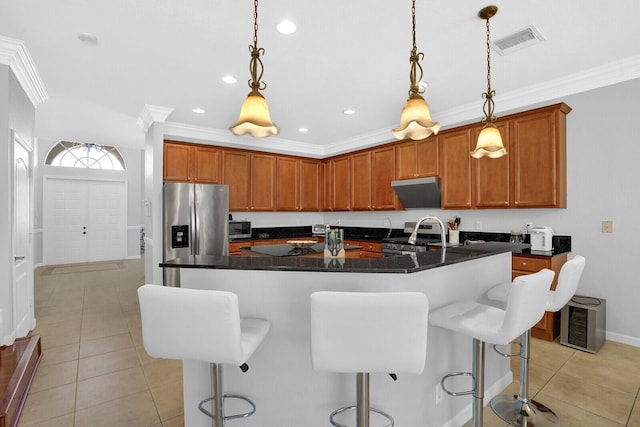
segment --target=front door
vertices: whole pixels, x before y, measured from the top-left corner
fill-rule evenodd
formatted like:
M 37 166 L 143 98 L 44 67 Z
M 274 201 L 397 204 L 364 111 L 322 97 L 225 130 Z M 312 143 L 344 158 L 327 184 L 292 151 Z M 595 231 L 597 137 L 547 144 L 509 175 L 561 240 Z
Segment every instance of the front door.
M 124 259 L 126 255 L 126 182 L 115 180 L 90 180 L 47 177 L 44 182 L 44 263 L 48 265 L 90 262 Z

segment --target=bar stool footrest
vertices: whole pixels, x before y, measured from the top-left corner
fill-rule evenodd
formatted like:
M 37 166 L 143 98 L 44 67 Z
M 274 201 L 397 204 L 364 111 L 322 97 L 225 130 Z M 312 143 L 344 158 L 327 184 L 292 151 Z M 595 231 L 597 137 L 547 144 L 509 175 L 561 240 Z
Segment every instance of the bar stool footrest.
M 250 405 L 252 409 L 250 411 L 243 413 L 225 416 L 223 418 L 223 422 L 227 420 L 233 419 L 244 418 L 248 417 L 252 415 L 256 412 L 256 405 L 247 397 L 235 394 L 224 394 L 224 399 L 230 398 L 242 400 L 246 402 Z M 203 413 L 211 418 L 216 416 L 202 406 L 207 403 L 214 400 L 214 397 L 210 397 L 201 401 L 198 405 L 198 409 Z
M 350 427 L 340 423 L 334 420 L 334 417 L 346 411 L 351 410 L 355 410 L 357 407 L 354 405 L 351 406 L 343 407 L 336 410 L 331 413 L 329 418 L 332 425 L 338 427 Z M 370 412 L 374 412 L 380 415 L 389 420 L 389 424 L 385 424 L 385 425 L 381 427 L 393 427 L 395 423 L 394 419 L 389 414 L 375 408 L 369 408 Z
M 520 400 L 517 395 L 506 395 L 502 394 L 493 398 L 490 403 L 495 414 L 503 420 L 511 425 L 518 426 L 541 427 L 549 427 L 560 426 L 560 420 L 553 411 L 542 404 L 534 400 L 530 400 L 527 402 Z
M 520 349 L 520 351 L 516 353 L 507 353 L 503 352 L 499 349 L 498 344 L 493 344 L 493 350 L 500 355 L 504 357 L 514 357 L 521 356 L 522 354 L 522 344 L 518 342 L 518 345 Z
M 475 390 L 475 378 L 473 378 L 473 374 L 470 372 L 456 372 L 445 375 L 442 379 L 440 383 L 442 388 L 444 392 L 451 396 L 461 396 L 470 395 L 474 394 Z M 461 391 L 456 391 L 454 392 L 449 390 L 445 385 L 445 381 L 450 378 L 457 376 L 471 376 L 473 381 L 473 387 L 471 390 Z

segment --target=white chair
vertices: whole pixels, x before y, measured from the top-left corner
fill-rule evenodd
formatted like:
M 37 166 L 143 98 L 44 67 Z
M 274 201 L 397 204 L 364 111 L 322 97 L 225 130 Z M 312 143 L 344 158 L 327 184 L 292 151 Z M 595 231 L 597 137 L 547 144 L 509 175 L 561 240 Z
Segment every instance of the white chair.
M 540 320 L 544 314 L 548 290 L 553 280 L 555 274 L 552 270 L 544 269 L 537 273 L 518 277 L 510 285 L 510 291 L 507 298 L 507 304 L 505 310 L 471 301 L 465 301 L 454 303 L 434 311 L 430 314 L 429 319 L 432 325 L 442 327 L 469 336 L 473 338 L 473 361 L 472 372 L 459 372 L 448 374 L 442 378 L 441 383 L 443 390 L 448 394 L 454 396 L 473 395 L 473 410 L 472 423 L 473 427 L 481 427 L 483 422 L 484 386 L 485 342 L 497 344 L 507 344 L 528 330 Z M 461 375 L 472 376 L 473 386 L 471 390 L 456 392 L 448 390 L 445 383 L 448 378 Z
M 420 374 L 424 368 L 426 355 L 428 320 L 428 300 L 425 294 L 416 292 L 365 293 L 343 292 L 316 292 L 311 295 L 311 355 L 313 368 L 318 371 L 346 373 L 356 373 L 356 404 L 338 409 L 330 414 L 330 424 L 339 427 L 347 427 L 335 420 L 336 415 L 349 410 L 355 410 L 357 427 L 369 427 L 370 411 L 380 414 L 389 421 L 386 427 L 394 426 L 394 420 L 389 414 L 369 406 L 369 373 L 389 373 L 395 381 L 397 373 Z
M 222 427 L 226 420 L 247 417 L 254 414 L 256 410 L 255 404 L 246 397 L 233 394 L 224 395 L 222 364 L 232 364 L 238 366 L 245 372 L 248 368 L 247 361 L 268 333 L 271 324 L 267 320 L 250 318 L 240 318 L 237 295 L 230 292 L 169 287 L 148 284 L 140 287 L 138 291 L 142 324 L 142 331 L 144 348 L 150 356 L 159 358 L 202 361 L 211 363 L 212 371 L 212 397 L 205 399 L 199 403 L 200 411 L 212 418 L 214 427 Z M 245 413 L 226 416 L 224 412 L 224 401 L 226 397 L 240 399 L 251 405 L 251 411 Z M 212 411 L 208 411 L 203 405 L 212 400 Z
M 527 330 L 520 338 L 520 366 L 520 384 L 518 396 L 502 394 L 491 399 L 491 407 L 497 415 L 511 425 L 544 427 L 545 426 L 559 426 L 560 422 L 556 414 L 544 405 L 530 398 L 528 394 L 528 380 L 530 349 L 530 330 Z M 577 256 L 562 265 L 555 290 L 548 290 L 545 311 L 556 312 L 562 309 L 575 294 L 585 265 L 585 257 Z M 502 284 L 488 291 L 487 298 L 503 302 L 507 300 L 509 289 Z M 506 357 L 511 355 L 498 352 Z

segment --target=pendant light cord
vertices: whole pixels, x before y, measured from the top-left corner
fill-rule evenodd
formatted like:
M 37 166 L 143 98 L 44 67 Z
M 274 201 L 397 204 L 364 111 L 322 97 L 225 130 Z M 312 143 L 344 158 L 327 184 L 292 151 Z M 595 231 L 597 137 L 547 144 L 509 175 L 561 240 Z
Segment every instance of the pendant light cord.
M 254 30 L 253 45 L 248 46 L 251 56 L 251 58 L 249 66 L 251 75 L 251 79 L 249 79 L 248 84 L 252 90 L 252 94 L 259 94 L 259 90 L 265 90 L 267 86 L 267 83 L 261 81 L 263 76 L 264 68 L 260 56 L 265 52 L 263 48 L 258 48 L 258 0 L 254 0 Z
M 410 61 L 411 65 L 410 72 L 410 85 L 409 96 L 413 97 L 424 92 L 424 89 L 420 88 L 419 83 L 422 79 L 423 75 L 423 69 L 419 62 L 424 57 L 424 53 L 420 52 L 420 53 L 417 52 L 416 33 L 415 1 L 416 0 L 412 0 L 412 6 L 411 10 L 412 16 L 412 37 L 413 47 L 410 56 Z M 419 70 L 419 76 L 417 75 Z
M 494 112 L 495 104 L 493 98 L 495 95 L 495 91 L 491 89 L 491 67 L 490 60 L 491 62 L 490 53 L 490 28 L 489 17 L 486 20 L 486 41 L 487 63 L 487 92 L 483 93 L 482 95 L 485 100 L 483 107 L 483 111 L 485 115 L 484 121 L 488 123 L 493 123 L 493 120 L 495 120 Z

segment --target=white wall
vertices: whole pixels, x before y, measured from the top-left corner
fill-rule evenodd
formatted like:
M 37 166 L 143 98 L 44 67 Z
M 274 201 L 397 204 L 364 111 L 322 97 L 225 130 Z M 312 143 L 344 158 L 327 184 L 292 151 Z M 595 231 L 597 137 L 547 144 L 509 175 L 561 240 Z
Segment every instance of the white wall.
M 476 222 L 481 222 L 483 231 L 508 232 L 514 228 L 523 229 L 526 222 L 551 226 L 556 234 L 572 236 L 572 253 L 586 256 L 587 262 L 578 293 L 607 299 L 607 339 L 640 346 L 640 280 L 636 271 L 640 250 L 634 238 L 640 238 L 640 191 L 636 188 L 640 183 L 640 105 L 640 79 L 627 82 L 544 103 L 565 102 L 574 109 L 568 116 L 567 155 L 568 209 L 452 210 L 410 210 L 398 212 L 341 212 L 320 214 L 310 213 L 235 213 L 234 217 L 251 219 L 255 227 L 338 222 L 346 226 L 388 227 L 387 217 L 395 228 L 401 228 L 404 222 L 413 220 L 432 212 L 445 220 L 456 214 L 462 218 L 461 230 L 476 231 Z M 613 234 L 601 234 L 602 220 L 614 220 Z

